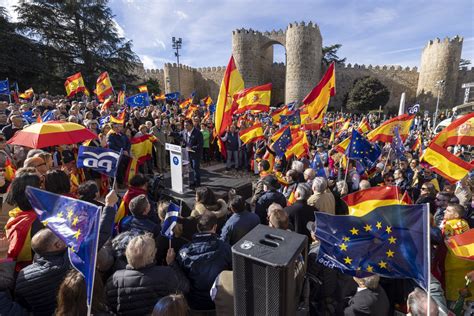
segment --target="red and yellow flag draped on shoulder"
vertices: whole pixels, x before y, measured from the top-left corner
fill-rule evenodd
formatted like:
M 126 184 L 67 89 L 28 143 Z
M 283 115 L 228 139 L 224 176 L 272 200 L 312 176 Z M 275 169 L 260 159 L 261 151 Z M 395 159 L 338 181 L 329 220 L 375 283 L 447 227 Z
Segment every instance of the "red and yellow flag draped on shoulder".
M 226 69 L 220 88 L 215 111 L 215 134 L 217 137 L 218 145 L 222 155 L 226 156 L 225 146 L 220 137 L 225 131 L 227 127 L 231 125 L 232 121 L 233 110 L 232 106 L 233 102 L 233 96 L 235 93 L 244 89 L 244 82 L 235 64 L 233 56 L 232 55 Z

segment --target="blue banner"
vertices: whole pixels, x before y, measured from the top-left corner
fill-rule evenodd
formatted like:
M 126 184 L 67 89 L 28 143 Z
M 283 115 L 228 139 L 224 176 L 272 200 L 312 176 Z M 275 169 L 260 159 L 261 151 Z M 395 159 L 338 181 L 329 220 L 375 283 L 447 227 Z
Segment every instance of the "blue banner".
M 178 100 L 180 96 L 180 93 L 178 92 L 175 92 L 171 93 L 165 94 L 166 100 Z
M 77 168 L 90 168 L 97 172 L 104 174 L 110 177 L 115 177 L 121 154 L 109 149 L 104 148 L 100 147 L 84 146 L 80 146 L 79 149 L 77 161 Z
M 163 221 L 161 233 L 164 236 L 169 239 L 172 239 L 174 236 L 173 228 L 176 226 L 178 218 L 180 214 L 180 207 L 174 203 L 170 202 L 164 221 Z
M 0 81 L 0 94 L 5 94 L 9 95 L 10 93 L 10 89 L 9 80 L 8 79 Z
M 143 92 L 126 98 L 125 103 L 127 106 L 136 107 L 141 106 L 139 107 L 151 105 L 150 104 L 150 102 L 148 92 Z

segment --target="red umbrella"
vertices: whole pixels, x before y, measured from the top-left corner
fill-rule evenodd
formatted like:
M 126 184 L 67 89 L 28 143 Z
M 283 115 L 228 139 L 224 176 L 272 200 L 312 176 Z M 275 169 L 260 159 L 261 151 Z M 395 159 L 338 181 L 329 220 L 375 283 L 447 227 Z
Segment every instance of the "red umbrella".
M 97 135 L 92 132 L 85 127 L 79 124 L 69 122 L 57 121 L 49 121 L 42 123 L 35 123 L 22 130 L 16 132 L 14 136 L 6 143 L 10 144 L 19 145 L 34 148 L 42 148 L 59 145 L 80 143 L 84 141 L 97 138 Z

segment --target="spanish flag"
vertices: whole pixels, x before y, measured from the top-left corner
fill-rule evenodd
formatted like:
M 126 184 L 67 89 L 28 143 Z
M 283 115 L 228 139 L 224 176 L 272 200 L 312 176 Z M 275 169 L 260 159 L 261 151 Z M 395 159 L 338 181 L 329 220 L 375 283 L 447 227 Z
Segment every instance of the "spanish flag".
M 20 98 L 24 99 L 28 99 L 28 100 L 32 98 L 33 98 L 34 94 L 33 88 L 31 88 L 27 89 L 24 93 L 20 93 L 19 96 Z
M 289 197 L 287 202 L 288 206 L 289 206 L 293 205 L 296 201 L 295 193 L 296 189 L 296 186 L 292 191 Z
M 454 121 L 439 133 L 432 141 L 433 142 L 442 147 L 446 148 L 449 146 L 462 144 L 463 145 L 474 145 L 474 111 Z
M 210 106 L 213 102 L 213 101 L 210 96 L 208 96 L 200 100 L 207 106 Z
M 343 125 L 337 134 L 336 137 L 339 137 L 343 133 L 349 129 L 351 120 L 349 117 L 344 123 Z
M 72 97 L 79 92 L 83 92 L 84 94 L 88 95 L 88 91 L 85 86 L 83 78 L 80 72 L 79 72 L 67 78 L 64 84 L 66 91 L 67 97 Z
M 119 91 L 117 97 L 117 104 L 119 105 L 123 105 L 125 102 L 125 92 L 123 91 Z
M 303 130 L 303 132 L 298 132 L 297 135 L 291 137 L 294 139 L 292 141 L 289 145 L 285 153 L 285 157 L 288 159 L 293 156 L 293 155 L 299 159 L 305 155 L 309 154 L 309 143 L 306 136 L 306 134 Z
M 113 103 L 113 96 L 109 96 L 108 98 L 104 100 L 101 108 L 101 111 L 105 111 L 108 110 Z
M 315 88 L 307 95 L 303 101 L 303 104 L 307 106 L 309 114 L 311 118 L 315 118 L 317 116 L 321 116 L 325 114 L 331 96 L 335 95 L 336 80 L 335 75 L 335 63 L 333 62 L 329 67 L 325 74 L 321 80 Z
M 446 244 L 451 251 L 454 255 L 463 259 L 474 261 L 474 227 L 464 233 L 450 237 L 446 242 Z
M 116 117 L 115 117 L 112 115 L 110 115 L 110 123 L 117 124 L 123 124 L 125 123 L 125 119 L 126 111 L 124 110 Z
M 367 134 L 367 137 L 370 142 L 381 141 L 386 143 L 388 142 L 392 142 L 395 127 L 398 126 L 399 130 L 400 137 L 404 140 L 408 137 L 410 128 L 414 118 L 414 115 L 403 114 L 387 121 L 383 123 L 378 127 L 373 130 Z
M 347 205 L 349 209 L 349 215 L 358 216 L 363 216 L 370 212 L 377 207 L 391 205 L 404 205 L 411 204 L 411 200 L 409 199 L 408 195 L 402 196 L 401 191 L 397 186 L 379 186 L 378 187 L 374 187 L 349 194 L 342 198 L 342 199 Z
M 239 114 L 243 113 L 247 111 L 251 111 L 268 112 L 270 104 L 271 99 L 271 95 L 272 83 L 254 87 L 243 90 L 233 95 L 234 101 L 238 106 L 238 107 L 234 114 Z
M 140 165 L 146 161 L 151 159 L 152 155 L 153 144 L 158 139 L 152 135 L 147 134 L 139 137 L 132 138 L 130 142 L 131 142 L 131 153 L 132 157 L 138 159 L 138 165 Z
M 252 142 L 255 142 L 259 140 L 264 139 L 264 135 L 262 125 L 261 123 L 252 126 L 246 129 L 240 131 L 239 134 L 241 141 L 245 144 Z
M 181 109 L 185 109 L 192 104 L 193 99 L 192 98 L 188 98 L 186 99 L 182 102 L 179 105 L 179 106 Z
M 166 100 L 166 98 L 165 94 L 160 94 L 162 95 L 155 96 L 154 99 L 155 100 Z
M 142 85 L 138 86 L 139 93 L 140 92 L 148 92 L 147 85 Z
M 419 134 L 412 146 L 411 149 L 413 152 L 417 152 L 419 153 L 419 157 L 421 157 L 423 153 L 422 148 L 421 134 Z
M 187 119 L 191 119 L 194 114 L 196 110 L 198 110 L 199 107 L 196 105 L 191 104 L 186 110 L 184 113 L 184 114 Z
M 306 109 L 300 112 L 300 115 L 301 125 L 304 130 L 318 130 L 322 127 L 323 123 L 323 116 L 318 116 L 314 119 L 310 118 L 309 114 Z
M 233 56 L 231 56 L 222 80 L 217 101 L 215 112 L 215 135 L 220 136 L 224 133 L 227 127 L 231 125 L 232 121 L 232 105 L 233 101 L 232 96 L 239 91 L 244 90 L 244 83 L 241 75 L 237 69 Z M 225 157 L 226 155 L 225 148 L 223 143 L 218 136 L 218 145 L 221 152 Z
M 344 154 L 346 150 L 350 143 L 351 137 L 348 137 L 342 141 L 335 147 L 336 151 L 340 152 L 340 153 Z
M 278 140 L 288 127 L 287 125 L 286 125 L 282 127 L 273 134 L 270 139 L 271 139 L 272 142 L 276 142 L 274 141 Z
M 363 117 L 363 118 L 360 122 L 357 128 L 360 133 L 363 134 L 364 134 L 370 131 L 371 129 L 370 125 L 367 118 L 365 117 Z
M 268 171 L 271 172 L 272 172 L 274 167 L 275 161 L 275 157 L 274 153 L 273 153 L 267 149 L 266 153 L 263 155 L 262 159 L 267 160 L 269 162 L 270 166 Z
M 272 120 L 274 125 L 280 122 L 280 118 L 282 115 L 286 115 L 289 111 L 288 105 L 286 105 L 282 107 L 273 111 L 271 114 Z
M 452 154 L 442 147 L 433 142 L 426 148 L 426 149 L 420 161 L 424 161 L 431 165 L 431 169 L 440 175 L 453 184 L 458 181 L 464 178 L 474 167 L 474 165 L 467 162 Z
M 15 177 L 16 170 L 11 161 L 8 157 L 5 162 L 4 169 L 5 169 L 4 174 L 5 180 L 9 181 L 7 182 L 12 182 Z
M 16 265 L 15 269 L 17 272 L 32 262 L 31 237 L 31 228 L 33 223 L 37 217 L 36 213 L 33 211 L 24 212 L 17 207 L 7 213 L 9 214 L 9 219 L 5 227 L 6 237 L 10 242 L 8 250 L 7 257 L 16 261 Z
M 97 96 L 99 101 L 104 101 L 106 97 L 112 94 L 113 93 L 113 89 L 108 72 L 105 72 L 101 73 L 97 80 L 96 84 L 96 88 L 95 92 Z

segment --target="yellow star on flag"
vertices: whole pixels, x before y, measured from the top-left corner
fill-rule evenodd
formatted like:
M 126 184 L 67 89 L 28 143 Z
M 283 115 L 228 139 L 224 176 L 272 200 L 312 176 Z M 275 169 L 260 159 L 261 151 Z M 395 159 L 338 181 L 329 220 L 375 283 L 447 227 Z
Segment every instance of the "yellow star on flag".
M 343 237 L 343 241 L 346 242 L 350 241 L 350 238 L 348 237 Z
M 347 249 L 347 245 L 345 243 L 341 243 L 343 244 L 339 245 L 339 247 L 342 251 L 346 251 Z
M 366 224 L 364 228 L 366 232 L 368 232 L 372 230 L 372 226 L 368 224 Z
M 76 238 L 76 239 L 77 241 L 81 233 L 80 229 L 79 228 L 73 236 Z
M 74 226 L 76 226 L 78 222 L 79 218 L 76 216 L 75 216 L 71 225 Z
M 368 265 L 366 269 L 368 273 L 369 272 L 372 273 L 373 271 L 373 267 L 370 265 Z
M 73 211 L 71 210 L 68 211 L 67 219 L 70 220 L 73 214 Z
M 387 262 L 385 262 L 382 260 L 377 264 L 381 267 L 379 268 L 383 268 L 387 269 Z
M 388 257 L 391 258 L 389 257 L 394 257 L 394 252 L 389 249 L 386 253 L 387 254 L 387 258 Z
M 376 229 L 381 229 L 382 227 L 382 223 L 381 222 L 377 222 L 376 227 L 378 228 Z
M 41 222 L 43 223 L 42 224 L 45 226 L 47 226 L 48 222 L 49 221 L 45 220 Z
M 354 227 L 349 231 L 353 234 L 351 235 L 358 235 L 358 231 L 360 231 Z
M 395 238 L 392 236 L 388 239 L 390 244 L 395 244 L 396 240 L 396 238 Z
M 57 215 L 58 218 L 63 218 L 63 213 L 62 212 L 58 212 Z
M 352 263 L 352 259 L 351 258 L 347 256 L 348 257 L 344 258 L 344 262 L 347 264 L 351 264 Z
M 392 231 L 392 228 L 389 226 L 386 227 L 386 232 L 389 233 L 393 232 Z

